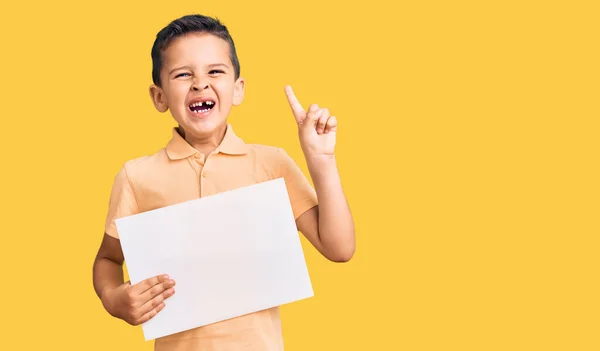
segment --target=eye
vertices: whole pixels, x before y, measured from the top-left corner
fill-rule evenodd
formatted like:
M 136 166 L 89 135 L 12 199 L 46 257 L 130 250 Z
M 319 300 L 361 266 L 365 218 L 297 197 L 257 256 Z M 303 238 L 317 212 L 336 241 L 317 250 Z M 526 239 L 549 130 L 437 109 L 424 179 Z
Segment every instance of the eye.
M 225 73 L 224 71 L 215 69 L 216 70 L 213 70 L 209 71 L 209 74 L 213 75 L 217 74 L 221 74 Z
M 183 77 L 187 76 L 191 76 L 190 75 L 189 73 L 180 73 L 176 75 L 175 78 Z

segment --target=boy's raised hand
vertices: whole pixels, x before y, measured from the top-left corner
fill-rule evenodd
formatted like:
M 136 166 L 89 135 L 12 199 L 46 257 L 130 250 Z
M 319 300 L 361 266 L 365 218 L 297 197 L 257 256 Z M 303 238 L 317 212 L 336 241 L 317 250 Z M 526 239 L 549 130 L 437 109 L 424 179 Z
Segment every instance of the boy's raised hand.
M 116 288 L 108 292 L 106 298 L 106 307 L 110 314 L 127 322 L 132 325 L 138 325 L 144 323 L 152 318 L 163 309 L 165 305 L 164 301 L 173 295 L 175 282 L 165 275 L 159 275 L 142 281 L 132 286 L 129 281 Z
M 336 141 L 337 123 L 336 117 L 330 115 L 328 108 L 320 108 L 315 104 L 310 105 L 306 112 L 295 96 L 291 86 L 287 85 L 284 89 L 289 103 L 299 128 L 299 136 L 302 149 L 306 157 L 323 156 L 329 156 L 333 155 Z

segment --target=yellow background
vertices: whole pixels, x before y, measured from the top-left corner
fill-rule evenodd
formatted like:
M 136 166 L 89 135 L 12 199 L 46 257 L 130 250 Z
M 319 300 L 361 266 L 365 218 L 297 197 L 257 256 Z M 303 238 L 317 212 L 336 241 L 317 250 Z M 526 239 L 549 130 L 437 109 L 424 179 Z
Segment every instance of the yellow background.
M 151 350 L 140 329 L 109 317 L 92 291 L 92 261 L 101 239 L 111 184 L 123 161 L 155 152 L 169 141 L 172 119 L 153 110 L 147 90 L 151 80 L 150 49 L 156 32 L 174 18 L 194 12 L 218 16 L 228 26 L 236 42 L 247 87 L 246 101 L 230 116 L 237 133 L 247 141 L 284 147 L 306 172 L 292 117 L 283 92 L 283 84 L 292 84 L 301 103 L 327 106 L 340 120 L 337 150 L 342 180 L 356 220 L 358 251 L 353 261 L 344 265 L 329 263 L 303 242 L 316 296 L 281 309 L 287 350 L 600 350 L 599 261 L 599 61 L 599 8 L 594 1 L 369 1 L 354 4 L 312 1 L 198 1 L 4 2 L 1 6 L 1 145 L 2 229 L 1 280 L 2 350 Z

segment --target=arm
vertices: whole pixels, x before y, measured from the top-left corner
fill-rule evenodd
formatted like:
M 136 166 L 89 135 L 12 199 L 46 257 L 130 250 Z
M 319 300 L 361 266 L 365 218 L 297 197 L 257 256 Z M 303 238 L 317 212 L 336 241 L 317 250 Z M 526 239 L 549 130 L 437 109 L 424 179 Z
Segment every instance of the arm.
M 175 282 L 167 276 L 157 276 L 146 279 L 133 286 L 128 282 L 124 282 L 123 267 L 124 258 L 119 240 L 105 233 L 93 265 L 93 282 L 95 291 L 108 313 L 115 317 L 122 319 L 132 325 L 138 325 L 144 323 L 152 318 L 164 308 L 166 299 L 173 295 Z
M 94 288 L 98 297 L 100 298 L 106 308 L 105 297 L 106 290 L 114 289 L 123 284 L 124 283 L 123 266 L 124 259 L 120 243 L 120 240 L 112 237 L 105 233 L 102 242 L 95 259 L 93 267 L 93 280 Z
M 316 105 L 311 105 L 309 110 L 305 112 L 294 95 L 291 87 L 286 87 L 287 97 L 299 127 L 299 138 L 306 160 L 308 168 L 316 190 L 319 205 L 314 207 L 298 217 L 296 222 L 298 228 L 323 256 L 334 262 L 345 262 L 351 259 L 355 251 L 355 239 L 353 218 L 342 187 L 334 152 L 335 139 L 337 130 L 337 123 L 336 118 L 330 115 L 328 109 L 321 109 Z
M 341 185 L 335 158 L 327 158 L 308 162 L 309 171 L 314 184 L 318 199 L 319 205 L 312 208 L 300 216 L 296 221 L 298 228 L 317 249 L 322 254 L 328 259 L 335 262 L 346 262 L 351 259 L 355 251 L 355 239 L 353 219 Z

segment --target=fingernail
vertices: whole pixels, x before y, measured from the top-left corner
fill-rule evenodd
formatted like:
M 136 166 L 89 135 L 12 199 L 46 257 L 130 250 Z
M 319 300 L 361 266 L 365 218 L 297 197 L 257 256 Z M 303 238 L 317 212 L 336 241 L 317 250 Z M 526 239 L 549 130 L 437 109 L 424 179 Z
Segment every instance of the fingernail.
M 169 275 L 163 275 L 164 280 L 165 279 L 169 279 Z

